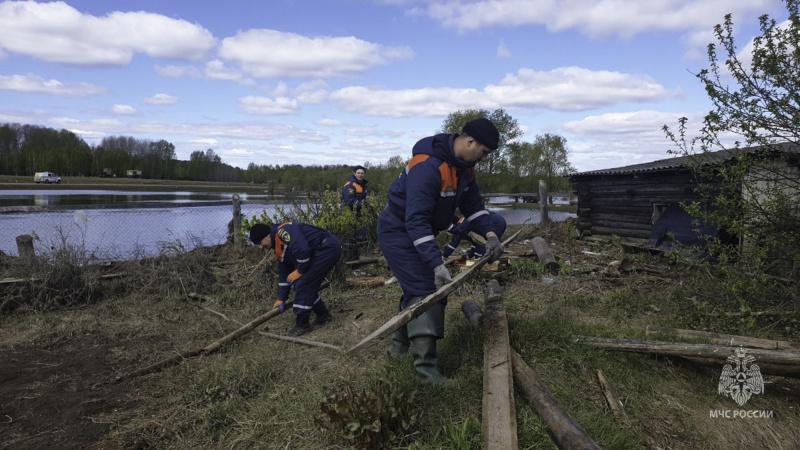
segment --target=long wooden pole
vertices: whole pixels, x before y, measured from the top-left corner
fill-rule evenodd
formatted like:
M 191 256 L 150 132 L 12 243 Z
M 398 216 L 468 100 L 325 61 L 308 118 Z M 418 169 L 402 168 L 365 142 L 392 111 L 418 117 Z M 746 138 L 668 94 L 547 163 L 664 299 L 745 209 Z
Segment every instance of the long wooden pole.
M 350 349 L 348 352 L 353 353 L 360 351 L 376 343 L 394 332 L 394 331 L 425 312 L 436 302 L 448 295 L 460 286 L 488 262 L 490 255 L 486 255 L 478 260 L 471 266 L 467 269 L 463 271 L 453 279 L 451 283 L 446 284 L 433 293 L 424 298 L 422 301 L 411 306 L 400 312 L 380 327 Z M 522 230 L 519 230 L 505 241 L 504 246 L 509 244 L 519 235 Z
M 696 344 L 657 341 L 603 338 L 574 335 L 573 338 L 582 343 L 607 350 L 631 352 L 680 357 L 687 359 L 700 364 L 723 367 L 728 356 L 735 356 L 739 346 Z M 792 351 L 745 348 L 746 354 L 754 356 L 762 374 L 800 377 L 800 352 Z

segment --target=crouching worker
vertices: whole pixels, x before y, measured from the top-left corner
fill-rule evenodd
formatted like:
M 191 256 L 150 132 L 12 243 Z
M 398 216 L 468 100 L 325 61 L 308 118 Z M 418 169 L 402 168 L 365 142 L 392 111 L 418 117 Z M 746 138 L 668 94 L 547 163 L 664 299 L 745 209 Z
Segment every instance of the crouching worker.
M 341 255 L 342 249 L 338 240 L 328 231 L 318 227 L 303 223 L 288 222 L 279 225 L 255 223 L 250 230 L 250 238 L 253 243 L 263 249 L 273 249 L 275 257 L 279 260 L 278 271 L 278 298 L 273 306 L 283 312 L 285 303 L 288 299 L 292 285 L 295 290 L 293 311 L 296 316 L 296 322 L 293 328 L 288 331 L 287 336 L 300 336 L 311 331 L 310 317 L 312 312 L 316 315 L 314 325 L 323 325 L 332 321 L 332 316 L 319 294 L 320 287 L 325 277 L 336 265 Z
M 487 254 L 486 246 L 472 239 L 469 234 L 474 231 L 471 222 L 464 217 L 458 218 L 454 216 L 452 225 L 446 230 L 453 235 L 451 242 L 446 245 L 442 252 L 443 256 L 448 259 L 464 239 L 472 244 L 467 253 L 467 258 L 481 258 Z M 490 229 L 501 239 L 506 229 L 507 224 L 504 218 L 495 212 L 489 212 L 489 217 L 491 221 L 491 225 Z

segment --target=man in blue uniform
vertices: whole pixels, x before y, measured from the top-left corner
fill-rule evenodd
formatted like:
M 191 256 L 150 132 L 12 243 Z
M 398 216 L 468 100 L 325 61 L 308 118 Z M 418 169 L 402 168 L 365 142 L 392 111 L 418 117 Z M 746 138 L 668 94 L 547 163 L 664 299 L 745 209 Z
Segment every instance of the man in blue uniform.
M 420 301 L 443 285 L 452 281 L 435 238 L 436 233 L 449 227 L 456 209 L 466 218 L 477 233 L 487 238 L 486 246 L 492 262 L 501 256 L 503 248 L 496 233 L 491 230 L 492 225 L 483 203 L 475 177 L 474 165 L 479 161 L 484 160 L 499 146 L 499 132 L 492 122 L 483 117 L 466 123 L 461 134 L 440 134 L 422 139 L 413 146 L 412 159 L 387 192 L 388 201 L 378 219 L 378 240 L 383 254 L 403 290 L 399 309 L 402 310 Z M 446 298 L 394 333 L 389 354 L 399 356 L 412 352 L 415 370 L 425 382 L 444 383 L 449 381 L 438 371 L 436 355 L 436 340 L 444 337 L 444 318 Z
M 446 245 L 442 252 L 443 256 L 447 258 L 451 255 L 460 244 L 462 240 L 466 240 L 472 244 L 466 255 L 470 258 L 480 258 L 486 255 L 486 246 L 472 239 L 469 234 L 472 230 L 471 223 L 463 217 L 460 218 L 454 217 L 452 225 L 446 230 L 453 235 L 451 242 Z M 504 218 L 495 212 L 490 212 L 489 216 L 492 223 L 491 230 L 497 234 L 498 238 L 502 238 L 506 228 L 507 224 Z
M 361 218 L 362 204 L 366 199 L 368 195 L 368 191 L 367 187 L 368 181 L 365 179 L 366 167 L 359 165 L 354 168 L 354 172 L 343 186 L 341 193 L 342 202 L 348 205 L 350 209 L 356 211 L 357 218 Z M 353 234 L 346 239 L 345 245 L 347 261 L 358 260 L 360 257 L 360 247 L 366 239 L 367 231 L 363 226 L 351 233 Z
M 291 287 L 294 286 L 295 292 L 293 311 L 296 316 L 296 324 L 286 335 L 299 336 L 311 331 L 310 318 L 312 311 L 316 316 L 315 325 L 323 325 L 332 321 L 332 316 L 318 292 L 325 277 L 336 265 L 341 255 L 341 246 L 338 240 L 328 231 L 318 227 L 303 223 L 287 222 L 279 225 L 256 223 L 250 230 L 250 238 L 253 243 L 263 249 L 274 249 L 274 254 L 278 261 L 278 298 L 273 306 L 283 312 L 285 303 L 289 297 Z

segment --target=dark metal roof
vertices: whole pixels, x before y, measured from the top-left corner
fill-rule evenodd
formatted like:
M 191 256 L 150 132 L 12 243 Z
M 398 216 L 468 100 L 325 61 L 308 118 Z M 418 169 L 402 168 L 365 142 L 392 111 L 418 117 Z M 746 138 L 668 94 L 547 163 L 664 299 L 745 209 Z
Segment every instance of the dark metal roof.
M 699 157 L 704 158 L 703 165 L 718 164 L 731 159 L 736 155 L 742 152 L 760 152 L 766 149 L 793 152 L 797 152 L 797 146 L 788 143 L 774 145 L 770 147 L 761 146 L 738 149 L 729 149 L 695 155 L 677 157 L 665 159 L 615 168 L 603 169 L 591 171 L 581 172 L 570 175 L 570 177 L 578 177 L 602 175 L 621 175 L 641 173 L 653 173 L 662 171 L 677 170 L 682 170 L 687 168 L 685 164 L 690 158 Z

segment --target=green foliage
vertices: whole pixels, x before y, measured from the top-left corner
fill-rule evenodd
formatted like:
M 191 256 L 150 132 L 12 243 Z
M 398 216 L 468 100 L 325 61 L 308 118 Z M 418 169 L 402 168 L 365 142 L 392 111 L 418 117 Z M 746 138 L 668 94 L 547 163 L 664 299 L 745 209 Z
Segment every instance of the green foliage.
M 414 392 L 407 396 L 395 392 L 390 381 L 380 379 L 372 391 L 356 392 L 348 384 L 341 393 L 334 393 L 321 403 L 321 410 L 325 417 L 315 419 L 315 423 L 319 426 L 335 432 L 340 436 L 359 448 L 369 449 L 382 448 L 389 448 L 400 443 L 417 422 L 421 414 L 412 411 Z
M 797 277 L 800 273 L 800 216 L 797 205 L 800 200 L 800 173 L 797 148 L 782 145 L 786 143 L 796 146 L 800 139 L 799 115 L 800 99 L 796 94 L 800 79 L 800 24 L 797 0 L 785 0 L 789 18 L 785 25 L 780 26 L 766 15 L 760 17 L 760 36 L 755 37 L 750 48 L 752 62 L 745 60 L 735 46 L 732 15 L 726 15 L 723 24 L 715 25 L 714 32 L 718 44 L 709 44 L 709 68 L 700 71 L 696 76 L 704 86 L 715 108 L 706 115 L 699 136 L 686 137 L 687 118 L 680 118 L 677 135 L 664 125 L 666 136 L 678 147 L 673 153 L 686 156 L 686 165 L 694 172 L 699 183 L 702 202 L 696 205 L 686 205 L 688 211 L 705 222 L 716 226 L 739 242 L 739 246 L 717 240 L 708 247 L 721 263 L 735 266 L 729 273 L 770 270 L 784 277 Z M 740 274 L 733 277 L 728 285 L 736 292 L 742 293 L 746 283 L 733 282 Z M 730 146 L 725 139 L 732 134 L 738 139 Z
M 544 275 L 547 271 L 542 263 L 536 260 L 525 258 L 513 260 L 510 261 L 510 268 L 512 275 L 518 278 L 535 278 Z
M 329 230 L 342 244 L 356 229 L 366 228 L 369 242 L 377 242 L 377 218 L 385 202 L 385 192 L 378 189 L 372 189 L 368 198 L 362 202 L 362 212 L 361 217 L 357 217 L 357 213 L 341 201 L 340 192 L 332 190 L 309 194 L 303 197 L 296 196 L 288 200 L 288 206 L 275 205 L 275 213 L 271 215 L 265 210 L 251 218 L 243 217 L 242 233 L 246 236 L 254 223 L 271 223 L 298 222 L 311 224 Z

